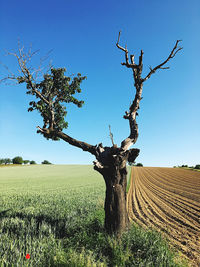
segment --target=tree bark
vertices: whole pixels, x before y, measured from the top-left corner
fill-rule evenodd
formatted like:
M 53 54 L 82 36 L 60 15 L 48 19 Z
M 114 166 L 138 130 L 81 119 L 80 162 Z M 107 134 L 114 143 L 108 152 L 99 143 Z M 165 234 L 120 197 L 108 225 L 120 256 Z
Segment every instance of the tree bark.
M 103 176 L 106 184 L 106 194 L 104 207 L 105 213 L 105 228 L 107 232 L 111 234 L 115 233 L 119 235 L 125 230 L 128 228 L 129 224 L 128 214 L 126 204 L 126 194 L 127 178 L 127 174 L 126 167 L 114 174 L 111 174 L 109 171 Z
M 106 186 L 106 192 L 104 208 L 105 212 L 105 230 L 110 234 L 114 234 L 120 236 L 122 232 L 128 228 L 129 224 L 128 212 L 127 209 L 126 202 L 127 172 L 126 165 L 127 161 L 133 162 L 139 153 L 139 149 L 132 149 L 125 151 L 122 149 L 115 146 L 111 147 L 103 147 L 101 143 L 96 149 L 96 161 L 94 161 L 94 169 L 101 173 L 104 179 Z

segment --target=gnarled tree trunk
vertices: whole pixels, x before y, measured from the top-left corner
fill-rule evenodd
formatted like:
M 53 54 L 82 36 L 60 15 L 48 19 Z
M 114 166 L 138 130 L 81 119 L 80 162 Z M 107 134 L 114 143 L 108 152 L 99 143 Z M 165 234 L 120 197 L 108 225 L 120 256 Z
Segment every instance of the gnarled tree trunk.
M 104 209 L 105 209 L 105 229 L 110 233 L 119 233 L 119 234 L 128 227 L 129 222 L 127 209 L 126 204 L 126 193 L 127 179 L 127 175 L 126 166 L 125 168 L 121 170 L 114 174 L 111 174 L 108 170 L 108 173 L 104 175 L 104 179 L 106 184 L 106 193 Z
M 105 213 L 105 228 L 108 233 L 120 235 L 124 230 L 128 228 L 129 224 L 129 220 L 128 215 L 126 202 L 127 174 L 126 164 L 128 160 L 133 161 L 137 157 L 139 153 L 139 149 L 132 149 L 128 151 L 125 151 L 115 146 L 111 147 L 104 147 L 100 144 L 97 149 L 97 159 L 94 163 L 94 169 L 101 173 L 104 179 L 106 186 L 106 194 L 104 207 Z

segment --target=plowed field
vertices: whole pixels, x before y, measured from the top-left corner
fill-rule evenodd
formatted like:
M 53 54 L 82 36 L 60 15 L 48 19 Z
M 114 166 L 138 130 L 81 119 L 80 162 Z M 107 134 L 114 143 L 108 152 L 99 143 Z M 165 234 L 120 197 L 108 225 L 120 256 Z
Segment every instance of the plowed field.
M 189 260 L 192 266 L 200 266 L 200 172 L 188 170 L 172 168 L 144 167 L 133 167 L 131 181 L 127 199 L 128 201 L 128 205 L 129 217 L 134 221 L 145 227 L 150 227 L 155 228 L 160 231 L 169 239 L 171 244 L 182 252 Z

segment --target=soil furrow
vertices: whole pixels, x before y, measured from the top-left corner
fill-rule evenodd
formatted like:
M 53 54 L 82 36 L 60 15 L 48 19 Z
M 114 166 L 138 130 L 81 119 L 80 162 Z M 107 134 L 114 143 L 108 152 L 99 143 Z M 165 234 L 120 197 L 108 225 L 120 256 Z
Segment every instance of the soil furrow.
M 149 186 L 151 189 L 150 191 L 152 192 L 161 199 L 162 199 L 163 202 L 167 203 L 168 207 L 169 207 L 173 210 L 175 210 L 182 218 L 182 216 L 187 219 L 187 221 L 197 225 L 198 228 L 199 226 L 199 219 L 200 213 L 198 209 L 196 209 L 190 205 L 191 206 L 186 205 L 186 203 L 181 202 L 181 204 L 175 202 L 180 202 L 178 198 L 173 198 L 173 195 L 166 190 L 164 190 L 158 187 L 151 183 L 150 184 L 148 179 L 146 179 L 141 173 L 141 179 L 144 180 L 145 180 L 145 187 Z M 186 214 L 185 215 L 184 217 L 182 213 Z M 200 227 L 199 229 L 196 230 L 200 230 Z
M 165 236 L 171 240 L 171 244 L 182 252 L 192 262 L 192 266 L 200 266 L 199 250 L 200 244 L 200 173 L 179 169 L 145 167 L 141 168 L 135 166 L 132 170 L 132 176 L 127 199 L 127 205 L 130 218 L 145 227 L 152 227 L 164 233 Z
M 172 221 L 176 220 L 180 227 L 185 226 L 196 232 L 196 231 L 200 231 L 200 230 L 197 218 L 196 221 L 192 219 L 189 215 L 185 216 L 182 213 L 180 209 L 178 209 L 172 205 L 171 206 L 171 202 L 166 200 L 165 195 L 163 198 L 161 195 L 162 193 L 157 189 L 156 189 L 152 186 L 148 186 L 146 182 L 145 185 L 147 188 L 147 185 L 150 192 L 149 193 L 149 197 L 151 194 L 151 199 L 152 201 L 155 205 L 157 207 L 164 213 L 166 217 L 168 217 L 170 221 Z M 168 211 L 170 207 L 170 211 L 168 213 L 167 209 Z M 165 208 L 161 207 L 164 206 Z
M 179 238 L 181 236 L 179 232 L 173 228 L 172 227 L 168 233 L 165 226 L 169 226 L 163 223 L 163 220 L 159 221 L 155 216 L 152 221 L 149 217 L 148 220 L 147 222 L 146 220 L 148 227 L 150 227 L 157 228 L 158 230 L 163 232 L 167 234 L 164 236 L 170 237 L 170 239 L 172 239 L 174 244 L 175 244 L 177 248 L 182 251 L 182 252 L 186 257 L 188 254 L 188 250 L 183 244 L 187 241 Z M 138 187 L 137 185 L 138 179 L 135 179 L 135 189 L 136 187 L 138 192 Z M 157 215 L 153 210 L 151 206 L 151 210 L 154 215 Z M 195 250 L 191 247 L 190 250 L 191 251 Z M 140 196 L 137 201 L 139 201 L 141 200 Z M 141 205 L 140 205 L 141 207 L 143 206 Z M 144 191 L 143 192 L 144 194 Z
M 198 201 L 195 203 L 199 210 L 200 204 L 200 194 L 199 196 L 200 187 L 199 187 L 194 194 L 194 192 L 186 191 L 188 190 L 188 186 L 186 185 L 182 187 L 183 182 L 182 179 L 179 179 L 179 183 L 181 184 L 176 186 L 176 185 L 172 183 L 171 182 L 171 186 L 168 181 L 170 179 L 172 179 L 170 175 L 170 177 L 167 177 L 163 175 L 158 175 L 155 171 L 149 170 L 145 170 L 144 173 L 149 175 L 146 176 L 151 178 L 150 180 L 152 184 L 156 185 L 160 188 L 162 188 L 174 194 L 182 196 L 187 198 L 188 201 L 192 200 L 192 203 L 194 203 L 196 199 Z

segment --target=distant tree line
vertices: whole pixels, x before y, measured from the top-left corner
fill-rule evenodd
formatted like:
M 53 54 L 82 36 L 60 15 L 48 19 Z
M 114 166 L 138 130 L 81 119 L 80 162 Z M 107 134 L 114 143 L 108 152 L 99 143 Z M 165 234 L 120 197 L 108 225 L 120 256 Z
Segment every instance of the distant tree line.
M 33 160 L 24 160 L 21 156 L 17 156 L 12 159 L 8 158 L 0 158 L 0 165 L 16 164 L 21 164 L 19 165 L 25 164 L 23 165 L 31 164 L 29 165 L 38 164 Z M 45 160 L 40 163 L 42 164 L 53 164 L 47 160 Z
M 200 164 L 196 164 L 195 166 L 189 166 L 185 164 L 184 166 L 184 164 L 180 166 L 174 166 L 174 168 L 178 167 L 179 168 L 187 168 L 196 169 L 200 169 Z
M 143 167 L 143 164 L 142 163 L 128 162 L 128 165 L 131 166 Z

